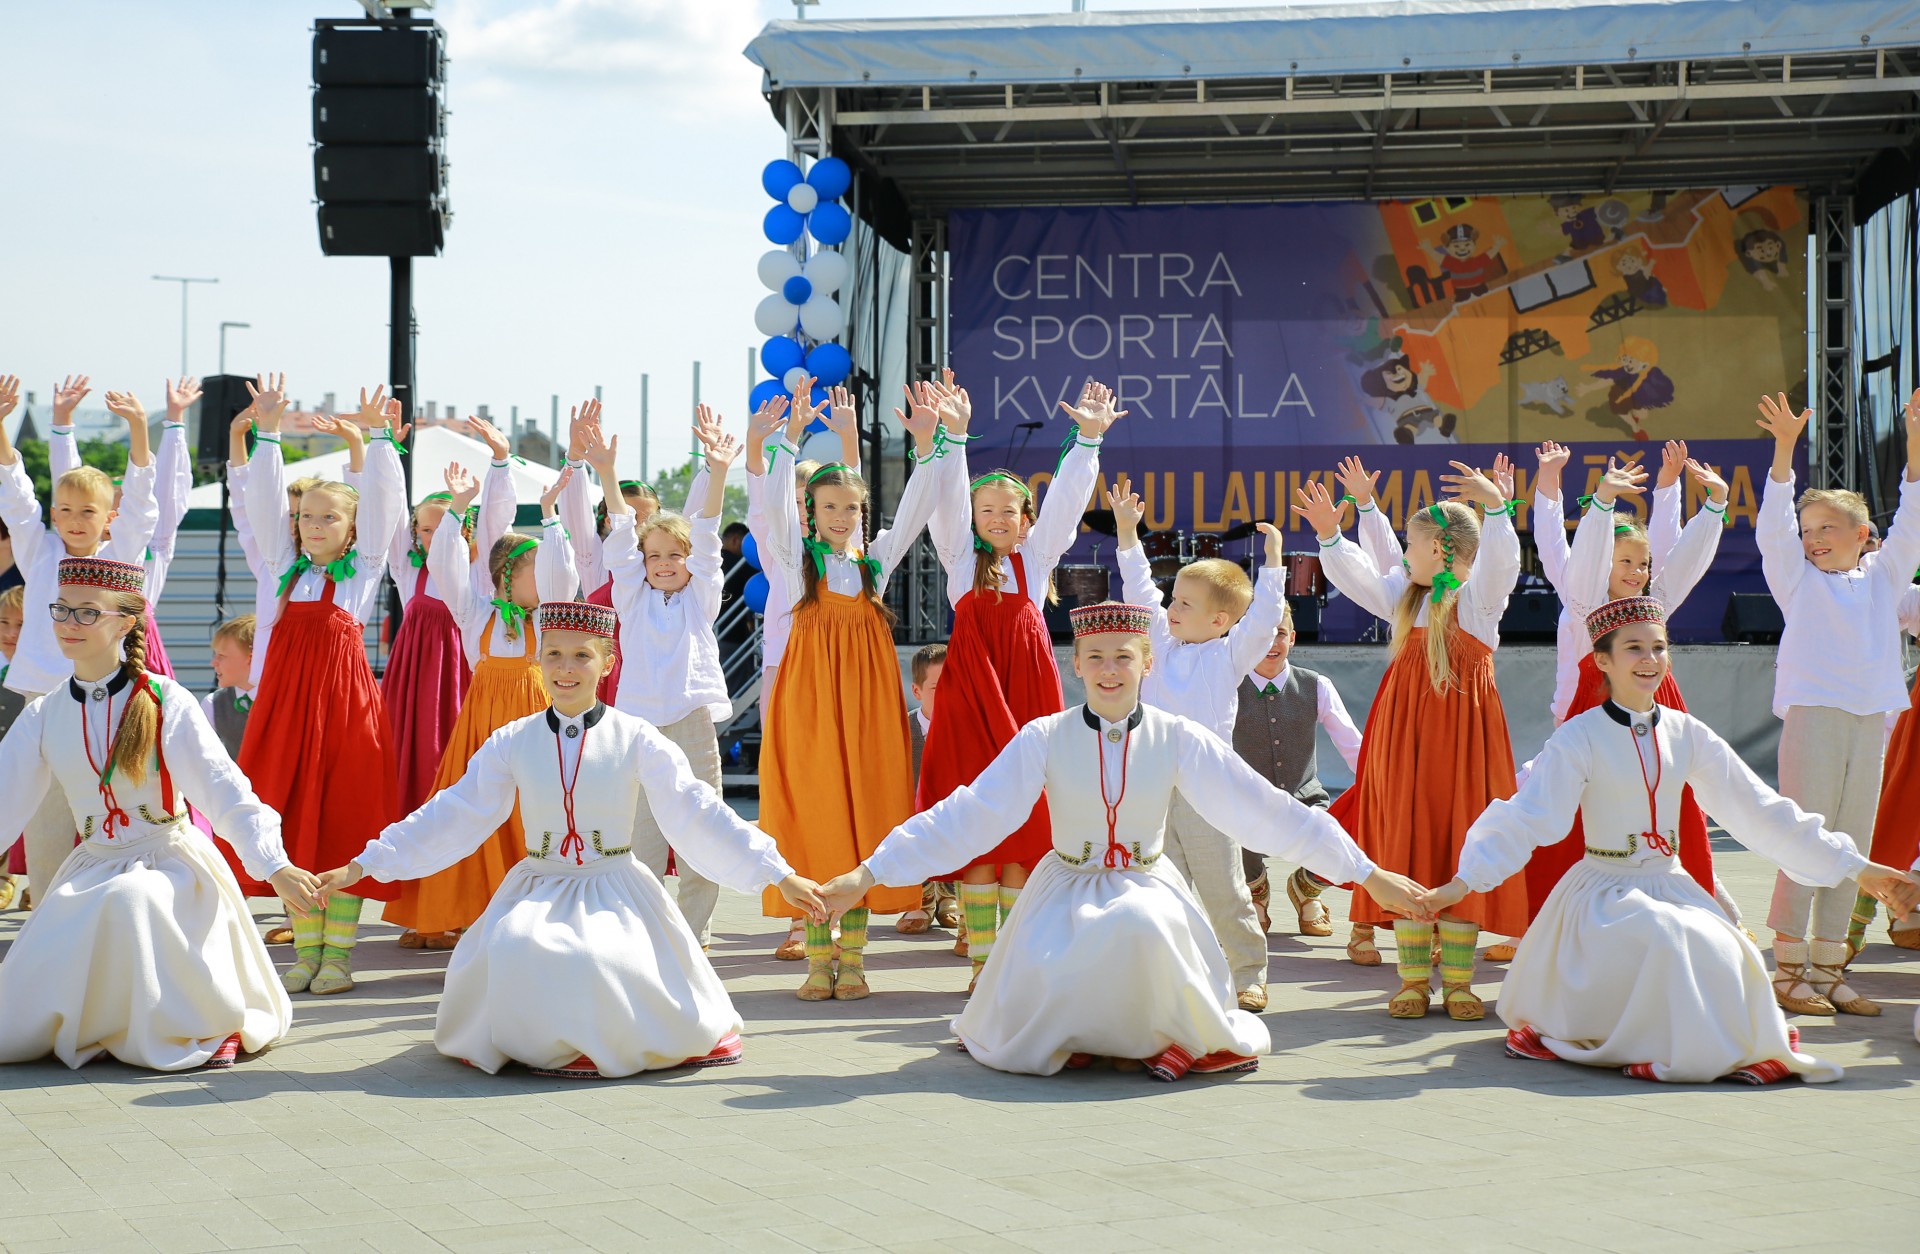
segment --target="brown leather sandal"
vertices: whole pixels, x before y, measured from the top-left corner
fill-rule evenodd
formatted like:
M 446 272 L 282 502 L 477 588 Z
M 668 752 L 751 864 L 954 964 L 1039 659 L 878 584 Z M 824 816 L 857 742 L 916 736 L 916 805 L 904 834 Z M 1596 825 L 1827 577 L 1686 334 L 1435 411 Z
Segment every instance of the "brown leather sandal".
M 1837 1013 L 1835 1006 L 1815 989 L 1809 977 L 1807 964 L 1780 962 L 1776 957 L 1776 969 L 1772 982 L 1772 989 L 1778 1005 L 1790 1014 L 1831 1015 Z M 1802 985 L 1812 990 L 1810 996 L 1791 996 L 1792 988 Z
M 1390 998 L 1388 1008 L 1391 1017 L 1405 1019 L 1424 1017 L 1430 1009 L 1432 992 L 1430 976 L 1415 980 L 1403 980 L 1401 989 Z
M 1806 981 L 1811 988 L 1838 1013 L 1866 1017 L 1879 1017 L 1883 1009 L 1876 1003 L 1852 990 L 1844 981 L 1844 966 L 1809 964 Z
M 1485 1003 L 1465 984 L 1443 984 L 1442 1001 L 1450 1018 L 1457 1021 L 1478 1021 L 1484 1018 L 1486 1011 Z
M 1348 959 L 1357 965 L 1366 966 L 1381 966 L 1382 959 L 1370 928 L 1356 928 L 1350 936 L 1345 948 Z

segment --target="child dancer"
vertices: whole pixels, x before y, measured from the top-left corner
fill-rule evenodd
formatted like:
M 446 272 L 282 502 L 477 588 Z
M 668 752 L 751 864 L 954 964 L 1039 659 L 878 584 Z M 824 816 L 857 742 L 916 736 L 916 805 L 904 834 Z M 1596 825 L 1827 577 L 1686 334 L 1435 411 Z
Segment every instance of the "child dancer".
M 902 824 L 862 864 L 821 888 L 829 908 L 839 909 L 878 884 L 911 885 L 985 850 L 1024 823 L 1043 792 L 1050 813 L 1051 855 L 1041 859 L 968 1005 L 952 1027 L 974 1060 L 996 1069 L 1042 1075 L 1087 1066 L 1095 1055 L 1144 1064 L 1157 1079 L 1254 1069 L 1272 1043 L 1261 1019 L 1234 1006 L 1234 982 L 1202 911 L 1164 854 L 1163 834 L 1177 789 L 1213 827 L 1245 836 L 1255 848 L 1314 866 L 1335 882 L 1363 882 L 1390 910 L 1411 911 L 1420 886 L 1376 867 L 1332 820 L 1301 805 L 1253 773 L 1222 740 L 1192 721 L 1140 703 L 1140 684 L 1152 664 L 1147 608 L 1109 602 L 1072 609 L 1075 672 L 1086 682 L 1087 704 L 1029 723 L 972 784 Z
M 649 805 L 673 832 L 680 855 L 699 861 L 714 879 L 745 892 L 769 885 L 802 914 L 824 920 L 817 884 L 793 873 L 768 837 L 736 817 L 716 792 L 693 777 L 681 752 L 645 722 L 596 701 L 596 686 L 613 652 L 616 619 L 611 609 L 577 602 L 542 605 L 538 611 L 541 674 L 552 708 L 501 727 L 475 754 L 466 773 L 412 816 L 387 828 L 347 865 L 320 878 L 323 891 L 335 892 L 367 875 L 386 881 L 431 874 L 471 852 L 480 834 L 498 829 L 518 805 L 526 820 L 527 849 L 451 956 L 436 1022 L 436 1048 L 492 1074 L 515 1061 L 542 1075 L 613 1079 L 646 1070 L 738 1062 L 742 1022 L 712 967 L 655 877 L 624 842 L 638 808 Z
M 556 513 L 556 500 L 575 473 L 566 468 L 541 497 L 542 531 L 539 540 L 506 530 L 479 557 L 469 548 L 463 521 L 479 490 L 478 480 L 456 464 L 445 472 L 450 501 L 429 541 L 428 568 L 459 631 L 472 678 L 432 783 L 433 793 L 450 787 L 464 775 L 473 756 L 497 729 L 545 709 L 549 701 L 540 679 L 537 630 L 532 613 L 544 593 L 573 596 L 579 588 L 571 549 Z M 400 883 L 396 898 L 383 911 L 384 920 L 407 929 L 401 947 L 453 949 L 459 931 L 472 925 L 526 849 L 526 834 L 516 810 L 465 858 L 428 876 Z M 512 483 L 503 470 L 489 489 L 513 499 Z
M 451 614 L 428 561 L 429 547 L 453 500 L 449 491 L 427 493 L 413 509 L 408 525 L 397 530 L 386 560 L 393 583 L 406 599 L 400 628 L 393 637 L 381 687 L 397 761 L 397 784 L 402 813 L 412 813 L 429 795 L 472 676 L 459 625 Z M 492 455 L 477 517 L 462 518 L 463 532 L 474 554 L 486 554 L 512 524 L 516 503 L 509 467 L 509 448 L 504 436 L 480 418 L 468 418 L 466 429 L 486 442 Z M 401 947 L 419 948 L 419 933 L 410 931 L 400 938 Z M 464 565 L 459 572 L 463 584 L 467 573 Z
M 0 739 L 4 737 L 25 707 L 25 697 L 4 686 L 7 665 L 17 649 L 24 616 L 24 584 L 15 583 L 0 590 Z M 0 911 L 11 906 L 16 896 L 19 878 L 25 875 L 25 852 L 16 818 L 9 818 L 0 827 L 0 832 L 6 832 L 5 868 L 0 870 Z
M 614 485 L 635 519 L 635 528 L 643 526 L 661 507 L 657 491 L 647 482 L 635 479 L 606 478 L 602 482 L 602 501 L 588 508 L 585 448 L 581 439 L 588 423 L 598 426 L 602 408 L 597 398 L 570 410 L 568 464 L 575 469 L 574 487 L 561 498 L 561 515 L 571 537 L 582 586 L 590 603 L 612 607 L 615 595 L 603 548 L 610 526 L 609 502 L 617 494 L 608 488 Z M 616 653 L 600 689 L 600 699 L 610 705 L 616 702 L 623 673 L 624 653 Z M 690 487 L 689 501 L 704 499 L 704 476 L 698 473 Z
M 619 616 L 620 652 L 645 660 L 620 686 L 615 708 L 644 720 L 685 754 L 694 777 L 719 794 L 722 776 L 716 726 L 733 715 L 714 627 L 721 608 L 722 577 L 719 527 L 728 471 L 741 452 L 738 442 L 723 434 L 710 408 L 698 406 L 694 433 L 705 448 L 705 494 L 694 517 L 657 511 L 636 528 L 633 511 L 622 495 L 608 497 L 604 565 L 612 573 L 614 606 Z M 704 950 L 720 888 L 691 865 L 677 861 L 679 909 Z M 665 877 L 669 857 L 669 836 L 644 802 L 636 813 L 633 847 L 657 877 Z M 584 456 L 605 482 L 614 482 L 617 440 L 607 441 L 595 417 L 583 433 Z
M 953 388 L 950 372 L 942 384 L 925 384 L 910 404 L 937 404 L 947 430 L 942 459 L 953 461 L 929 530 L 947 575 L 947 591 L 955 613 L 946 671 L 947 693 L 931 728 L 915 805 L 926 810 L 979 774 L 1027 722 L 1062 709 L 1060 675 L 1040 606 L 1053 600 L 1053 571 L 1074 540 L 1099 474 L 1099 448 L 1105 433 L 1122 415 L 1109 388 L 1088 381 L 1076 405 L 1060 404 L 1075 423 L 1042 510 L 1027 484 L 1010 471 L 998 470 L 970 479 L 965 449 L 972 408 L 965 390 Z M 958 888 L 974 981 L 990 955 L 997 927 L 1008 917 L 1033 866 L 1050 848 L 1046 810 L 1036 804 L 1029 820 L 1000 844 L 957 870 Z
M 909 478 L 892 528 L 864 542 L 868 496 L 864 480 L 838 463 L 822 467 L 809 479 L 804 512 L 791 506 L 782 459 L 797 455 L 787 439 L 769 446 L 763 462 L 749 453 L 749 490 L 763 494 L 768 527 L 761 541 L 762 562 L 782 567 L 788 586 L 800 590 L 761 758 L 761 824 L 802 875 L 815 879 L 849 869 L 912 811 L 910 740 L 890 612 L 881 600 L 887 579 L 918 537 L 933 509 L 938 469 L 924 469 L 934 459 L 936 419 L 933 411 L 917 407 L 902 420 L 914 439 L 921 470 Z M 915 908 L 921 898 L 916 878 L 913 889 L 875 891 L 841 917 L 838 970 L 830 927 L 824 920 L 807 924 L 805 941 L 809 971 L 797 995 L 804 1000 L 856 1000 L 870 995 L 863 963 L 869 913 L 895 914 Z M 806 913 L 772 892 L 763 894 L 763 911 L 772 918 Z M 802 431 L 812 418 L 811 381 L 795 395 L 796 422 Z M 852 412 L 852 399 L 844 388 L 836 388 L 830 403 Z
M 1587 842 L 1584 859 L 1560 880 L 1520 945 L 1499 999 L 1510 1055 L 1618 1067 L 1635 1078 L 1672 1082 L 1736 1081 L 1764 1085 L 1797 1074 L 1811 1083 L 1838 1080 L 1842 1069 L 1797 1051 L 1798 1040 L 1771 999 L 1762 955 L 1676 859 L 1682 794 L 1689 786 L 1734 837 L 1780 863 L 1795 882 L 1829 886 L 1854 881 L 1904 912 L 1920 899 L 1920 887 L 1893 869 L 1867 862 L 1847 836 L 1822 829 L 1822 821 L 1766 787 L 1719 736 L 1684 712 L 1661 706 L 1655 697 L 1669 669 L 1664 607 L 1652 596 L 1608 602 L 1587 617 L 1596 661 L 1609 686 L 1601 707 L 1571 716 L 1550 739 L 1515 797 L 1493 802 L 1468 831 L 1455 880 L 1422 896 L 1425 910 L 1442 911 L 1513 876 L 1536 848 L 1559 840 L 1578 814 Z
M 29 812 L 47 795 L 63 796 L 84 841 L 63 861 L 0 967 L 0 1062 L 26 1062 L 52 1054 L 74 1069 L 105 1052 L 131 1065 L 166 1071 L 231 1065 L 239 1051 L 258 1051 L 287 1033 L 292 1011 L 232 876 L 215 851 L 186 821 L 186 794 L 205 810 L 252 875 L 270 882 L 292 910 L 310 909 L 317 879 L 288 863 L 274 813 L 255 797 L 185 689 L 145 670 L 143 572 L 139 565 L 91 557 L 61 559 L 49 621 L 72 672 L 64 687 L 33 702 L 0 745 L 0 795 Z
M 1192 719 L 1224 739 L 1232 737 L 1237 711 L 1237 693 L 1244 676 L 1270 645 L 1285 610 L 1282 534 L 1268 522 L 1258 524 L 1267 550 L 1257 589 L 1238 565 L 1218 558 L 1198 561 L 1183 567 L 1174 580 L 1169 604 L 1165 608 L 1137 534 L 1145 506 L 1122 476 L 1112 497 L 1125 600 L 1149 610 L 1154 668 L 1143 678 L 1142 699 L 1154 707 Z M 1205 910 L 1232 972 L 1240 1009 L 1256 1013 L 1266 1008 L 1267 947 L 1234 840 L 1202 819 L 1185 793 L 1174 795 L 1165 836 L 1167 852 Z
M 1279 626 L 1264 656 L 1240 684 L 1232 744 L 1239 756 L 1276 787 L 1310 808 L 1326 809 L 1331 801 L 1317 774 L 1316 727 L 1323 728 L 1350 769 L 1356 769 L 1362 739 L 1333 683 L 1325 676 L 1289 662 L 1295 638 L 1291 605 L 1286 603 Z M 1332 924 L 1325 903 L 1318 899 L 1328 884 L 1301 866 L 1286 880 L 1286 891 L 1302 935 L 1331 936 Z M 1243 867 L 1263 935 L 1270 926 L 1268 907 L 1270 893 L 1264 857 L 1252 849 L 1242 849 Z
M 174 553 L 178 529 L 188 510 L 188 495 L 193 485 L 191 461 L 186 442 L 186 413 L 203 395 L 197 379 L 185 377 L 165 382 L 166 409 L 159 446 L 155 452 L 156 472 L 154 488 L 157 513 L 156 525 L 141 562 L 146 573 L 146 596 L 149 606 L 158 605 Z M 71 414 L 90 389 L 87 376 L 69 377 L 55 392 L 54 412 L 48 447 L 50 473 L 55 480 L 82 465 Z M 147 665 L 149 673 L 174 676 L 158 627 L 151 614 L 147 626 Z M 119 493 L 116 489 L 114 509 L 120 508 Z
M 237 758 L 244 739 L 244 733 L 254 694 L 250 678 L 254 648 L 256 615 L 248 614 L 224 621 L 213 633 L 210 655 L 217 689 L 201 700 L 202 711 L 231 758 Z
M 916 704 L 910 719 L 911 746 L 916 792 L 918 788 L 926 738 L 948 649 L 947 643 L 937 642 L 921 646 L 910 659 L 910 692 Z M 943 927 L 958 929 L 956 953 L 965 957 L 966 934 L 963 928 L 954 884 L 950 881 L 929 881 L 923 888 L 921 907 L 902 915 L 895 929 L 902 934 L 920 934 L 926 932 L 935 920 Z
M 1892 866 L 1913 866 L 1920 857 L 1920 677 L 1916 677 L 1908 707 L 1900 712 L 1888 738 L 1882 787 L 1873 830 L 1871 856 L 1875 862 Z M 1848 932 L 1849 960 L 1863 949 L 1865 929 L 1874 916 L 1874 898 L 1862 891 L 1857 897 Z M 1920 636 L 1920 586 L 1909 586 L 1899 599 L 1898 614 L 1903 632 Z M 1920 951 L 1920 918 L 1889 922 L 1889 941 L 1897 948 Z M 4 616 L 4 594 L 0 594 L 0 616 Z M 0 638 L 4 637 L 4 620 L 0 617 Z
M 1794 502 L 1793 454 L 1812 411 L 1795 416 L 1784 396 L 1761 400 L 1759 426 L 1775 438 L 1775 450 L 1756 528 L 1764 576 L 1786 619 L 1776 661 L 1773 712 L 1784 720 L 1779 755 L 1781 791 L 1855 841 L 1873 830 L 1885 744 L 1885 714 L 1907 705 L 1897 605 L 1920 561 L 1920 391 L 1904 407 L 1908 459 L 1898 510 L 1879 552 L 1866 554 L 1866 506 L 1857 492 L 1811 489 Z M 1792 1013 L 1879 1015 L 1880 1007 L 1845 984 L 1846 938 L 1856 890 L 1850 883 L 1816 889 L 1779 875 L 1767 923 L 1775 934 L 1775 996 Z
M 25 578 L 25 605 L 46 606 L 55 600 L 57 564 L 64 557 L 102 556 L 115 561 L 140 563 L 158 519 L 154 495 L 155 472 L 144 411 L 132 394 L 108 392 L 107 407 L 129 425 L 129 453 L 119 509 L 114 506 L 114 487 L 108 476 L 93 466 L 69 470 L 54 481 L 49 521 L 44 524 L 20 456 L 4 433 L 4 420 L 19 403 L 19 379 L 0 375 L 0 513 L 12 535 L 15 559 Z M 65 684 L 73 669 L 58 647 L 52 621 L 39 614 L 26 615 L 17 649 L 10 659 L 4 685 L 30 700 Z M 26 864 L 29 881 L 36 891 L 48 885 L 76 841 L 69 808 L 55 789 L 30 817 L 25 830 Z
M 1493 664 L 1499 622 L 1519 571 L 1519 544 L 1511 522 L 1511 469 L 1501 454 L 1490 478 L 1456 461 L 1457 474 L 1441 477 L 1455 499 L 1416 510 L 1408 517 L 1406 554 L 1384 570 L 1373 554 L 1340 535 L 1340 508 L 1318 480 L 1299 491 L 1296 509 L 1316 531 L 1330 581 L 1358 604 L 1393 623 L 1393 655 L 1369 714 L 1354 785 L 1332 806 L 1332 813 L 1379 864 L 1429 884 L 1451 875 L 1468 826 L 1491 800 L 1512 796 L 1516 772 Z M 1412 918 L 1393 919 L 1402 987 L 1388 1002 L 1389 1013 L 1398 1018 L 1424 1017 L 1430 1007 L 1434 933 L 1441 941 L 1442 1001 L 1451 1019 L 1482 1019 L 1485 1007 L 1471 986 L 1479 930 L 1518 936 L 1525 924 L 1525 888 L 1516 882 L 1458 903 L 1435 923 Z M 1357 931 L 1391 917 L 1363 891 L 1354 892 L 1349 911 Z M 1368 548 L 1392 554 L 1399 544 L 1375 508 L 1361 513 L 1361 528 L 1374 530 Z M 1486 507 L 1484 525 L 1466 501 Z
M 405 431 L 384 427 L 384 388 L 362 396 L 357 422 L 379 429 L 367 459 L 364 494 L 327 481 L 306 489 L 299 503 L 297 550 L 284 522 L 284 469 L 278 437 L 285 396 L 263 377 L 249 386 L 260 427 L 244 502 L 265 568 L 279 574 L 259 585 L 256 620 L 273 628 L 257 700 L 251 710 L 239 763 L 261 800 L 279 812 L 289 853 L 302 865 L 337 866 L 392 820 L 397 809 L 395 770 L 386 716 L 366 657 L 363 628 L 378 603 L 384 572 L 380 558 L 405 515 L 404 488 L 394 443 Z M 332 895 L 324 911 L 294 917 L 295 964 L 281 976 L 287 991 L 327 995 L 352 989 L 351 962 L 363 894 L 392 901 L 393 887 L 368 883 Z M 257 896 L 263 891 L 255 878 L 242 884 Z

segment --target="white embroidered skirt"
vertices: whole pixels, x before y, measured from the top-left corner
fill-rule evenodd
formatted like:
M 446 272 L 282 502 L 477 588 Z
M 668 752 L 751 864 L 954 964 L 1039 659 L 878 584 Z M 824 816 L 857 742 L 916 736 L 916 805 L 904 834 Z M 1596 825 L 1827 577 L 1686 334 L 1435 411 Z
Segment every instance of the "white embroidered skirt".
M 953 1030 L 975 1060 L 1004 1071 L 1048 1075 L 1059 1071 L 1074 1052 L 1145 1060 L 1178 1043 L 1196 1057 L 1222 1050 L 1244 1055 L 1264 1055 L 1272 1045 L 1266 1026 L 1255 1016 L 1237 1009 L 1231 975 L 1216 936 L 1177 870 L 1164 857 L 1148 872 L 1076 868 L 1051 855 L 1042 859 L 1000 931 L 967 1008 L 953 1021 Z
M 111 841 L 95 836 L 73 850 L 27 919 L 0 968 L 0 1062 L 31 1061 L 51 1053 L 75 1069 L 105 1052 L 130 1065 L 171 1072 L 199 1066 L 235 1031 L 248 1053 L 262 1049 L 287 1034 L 293 1012 L 236 881 L 213 843 L 184 821 L 169 826 L 141 828 Z
M 661 883 L 630 854 L 574 864 L 529 856 L 510 871 L 479 920 L 462 936 L 450 958 L 434 1038 L 439 1051 L 494 1074 L 510 1061 L 541 1068 L 558 1068 L 586 1055 L 606 1077 L 672 1067 L 707 1054 L 743 1025 L 720 980 Z
M 1766 967 L 1753 942 L 1727 919 L 1707 893 L 1674 862 L 1614 866 L 1589 856 L 1573 866 L 1548 898 L 1520 945 L 1500 992 L 1497 1011 L 1510 1027 L 1532 1026 L 1553 1053 L 1569 1061 L 1611 1067 L 1650 1063 L 1658 1080 L 1707 1083 L 1749 1064 L 1777 1059 L 1810 1083 L 1841 1079 L 1842 1068 L 1789 1048 L 1785 1020 L 1773 997 Z

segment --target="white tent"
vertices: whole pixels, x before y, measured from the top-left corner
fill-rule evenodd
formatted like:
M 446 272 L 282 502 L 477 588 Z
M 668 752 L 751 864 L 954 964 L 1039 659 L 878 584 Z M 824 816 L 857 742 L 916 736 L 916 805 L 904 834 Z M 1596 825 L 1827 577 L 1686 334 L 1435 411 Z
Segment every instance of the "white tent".
M 442 427 L 425 427 L 412 434 L 413 469 L 412 504 L 416 504 L 429 493 L 444 490 L 446 469 L 455 463 L 477 474 L 484 474 L 492 456 L 486 443 Z M 510 465 L 517 501 L 535 503 L 560 473 L 550 467 L 514 460 Z M 289 477 L 316 476 L 338 480 L 344 476 L 349 454 L 343 449 L 288 464 Z M 219 509 L 221 501 L 220 485 L 216 482 L 195 487 L 189 494 L 189 508 Z M 589 480 L 588 489 L 590 499 L 598 501 L 600 489 Z

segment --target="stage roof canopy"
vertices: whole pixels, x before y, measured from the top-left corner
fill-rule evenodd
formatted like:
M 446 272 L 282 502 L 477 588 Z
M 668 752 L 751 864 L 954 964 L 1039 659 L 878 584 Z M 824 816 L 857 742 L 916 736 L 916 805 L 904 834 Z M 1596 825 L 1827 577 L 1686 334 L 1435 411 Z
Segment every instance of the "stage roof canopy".
M 1787 182 L 1847 186 L 1882 152 L 1915 144 L 1920 73 L 1920 6 L 1906 0 L 1401 0 L 1394 2 L 1149 13 L 771 23 L 747 48 L 789 133 L 830 135 L 831 150 L 882 177 L 916 217 L 968 205 L 1356 198 Z

